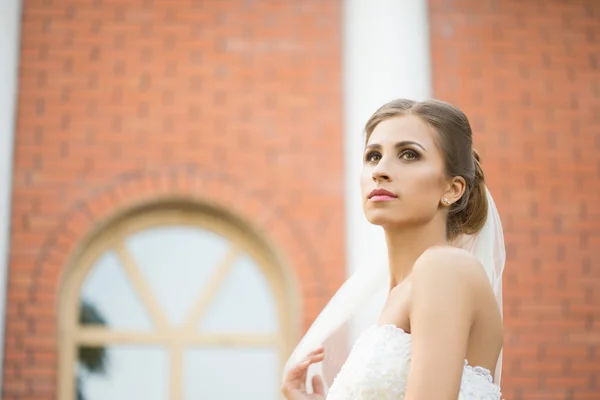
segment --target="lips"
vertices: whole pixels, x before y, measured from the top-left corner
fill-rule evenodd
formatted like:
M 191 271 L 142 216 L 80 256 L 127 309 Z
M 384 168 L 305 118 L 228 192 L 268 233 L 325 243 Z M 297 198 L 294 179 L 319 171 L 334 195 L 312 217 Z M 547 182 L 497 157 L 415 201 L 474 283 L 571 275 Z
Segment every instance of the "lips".
M 372 200 L 384 201 L 385 200 L 391 200 L 397 198 L 398 196 L 391 192 L 387 190 L 379 188 L 374 190 L 369 194 L 368 198 Z

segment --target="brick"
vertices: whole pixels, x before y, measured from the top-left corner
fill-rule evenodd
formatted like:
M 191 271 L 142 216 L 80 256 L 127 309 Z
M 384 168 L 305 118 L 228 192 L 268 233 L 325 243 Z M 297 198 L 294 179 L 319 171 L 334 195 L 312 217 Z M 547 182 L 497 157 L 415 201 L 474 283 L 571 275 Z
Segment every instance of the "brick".
M 300 6 L 293 2 L 255 3 L 123 1 L 107 0 L 78 4 L 67 0 L 37 1 L 24 4 L 16 136 L 10 267 L 7 306 L 6 360 L 4 375 L 3 400 L 56 398 L 56 379 L 47 375 L 49 365 L 56 366 L 58 321 L 64 271 L 87 233 L 133 204 L 175 194 L 209 201 L 234 213 L 263 233 L 288 263 L 282 266 L 299 278 L 299 291 L 310 300 L 298 299 L 303 306 L 301 322 L 305 327 L 323 305 L 323 288 L 338 287 L 344 274 L 343 213 L 327 216 L 327 235 L 315 235 L 324 209 L 343 209 L 343 192 L 323 193 L 323 177 L 340 180 L 343 175 L 341 92 L 340 69 L 341 5 L 334 0 Z M 316 193 L 309 203 L 294 207 L 301 191 Z M 313 161 L 315 148 L 332 149 L 320 156 L 320 166 Z M 21 374 L 30 363 L 41 364 Z M 328 273 L 316 276 L 326 266 Z M 277 190 L 266 194 L 276 184 Z
M 505 277 L 504 313 L 507 336 L 505 348 L 505 366 L 502 377 L 503 397 L 527 400 L 598 398 L 598 389 L 589 385 L 590 379 L 600 380 L 600 363 L 596 355 L 588 349 L 598 341 L 591 328 L 595 327 L 598 284 L 595 280 L 598 241 L 596 232 L 600 222 L 596 205 L 600 196 L 597 139 L 600 122 L 595 111 L 600 104 L 599 92 L 600 74 L 594 64 L 599 55 L 600 26 L 597 22 L 600 5 L 592 0 L 565 2 L 514 2 L 462 0 L 458 1 L 429 0 L 434 93 L 436 97 L 455 103 L 467 113 L 475 130 L 475 146 L 483 150 L 483 168 L 503 220 L 508 256 Z M 546 351 L 543 364 L 532 358 L 538 348 Z M 569 363 L 570 369 L 562 370 L 559 366 Z M 586 361 L 590 353 L 596 364 Z M 520 362 L 520 370 L 509 367 Z

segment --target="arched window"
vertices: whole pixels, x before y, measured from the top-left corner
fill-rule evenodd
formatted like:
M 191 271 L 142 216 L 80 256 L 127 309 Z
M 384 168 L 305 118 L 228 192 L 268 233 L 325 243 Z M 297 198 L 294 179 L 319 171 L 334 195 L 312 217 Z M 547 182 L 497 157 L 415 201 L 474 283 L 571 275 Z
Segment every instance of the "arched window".
M 174 400 L 219 399 L 276 400 L 279 396 L 280 374 L 284 358 L 288 353 L 292 329 L 289 295 L 280 267 L 245 229 L 215 215 L 174 208 L 140 212 L 129 216 L 110 226 L 85 246 L 71 267 L 64 282 L 61 309 L 61 353 L 60 398 L 66 400 Z

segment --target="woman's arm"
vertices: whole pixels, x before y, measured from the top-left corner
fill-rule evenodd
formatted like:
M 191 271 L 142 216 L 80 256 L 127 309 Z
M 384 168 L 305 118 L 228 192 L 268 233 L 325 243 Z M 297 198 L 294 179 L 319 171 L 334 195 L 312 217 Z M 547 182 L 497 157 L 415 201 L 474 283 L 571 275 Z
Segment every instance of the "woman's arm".
M 435 248 L 424 253 L 415 264 L 412 274 L 412 287 L 409 308 L 409 313 L 412 343 L 412 355 L 405 400 L 437 399 L 442 400 L 456 400 L 459 392 L 470 332 L 474 319 L 477 300 L 476 295 L 483 285 L 489 285 L 484 271 L 476 258 L 463 250 L 447 248 Z

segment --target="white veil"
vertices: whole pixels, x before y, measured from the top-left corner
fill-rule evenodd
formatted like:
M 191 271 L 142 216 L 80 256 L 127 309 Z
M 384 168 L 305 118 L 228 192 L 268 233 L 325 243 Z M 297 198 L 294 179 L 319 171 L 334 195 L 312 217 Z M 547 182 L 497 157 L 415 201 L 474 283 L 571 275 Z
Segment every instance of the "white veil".
M 382 291 L 389 290 L 389 271 L 387 265 L 378 265 L 373 268 L 365 267 L 359 269 L 342 285 L 316 319 L 289 358 L 284 368 L 284 376 L 287 371 L 305 357 L 310 352 L 322 345 L 325 347 L 325 360 L 321 363 L 312 365 L 308 372 L 307 387 L 311 388 L 311 377 L 317 374 L 335 376 L 348 354 L 351 346 L 346 340 L 344 326 L 361 306 L 372 301 L 373 297 Z M 454 241 L 453 245 L 467 250 L 476 256 L 484 267 L 493 289 L 501 311 L 502 311 L 502 275 L 506 259 L 503 232 L 499 215 L 491 194 L 486 188 L 488 207 L 487 219 L 483 227 L 476 235 L 461 235 Z M 501 375 L 502 357 L 501 353 L 496 367 L 494 381 L 499 384 Z M 331 384 L 331 379 L 325 379 L 327 384 Z

